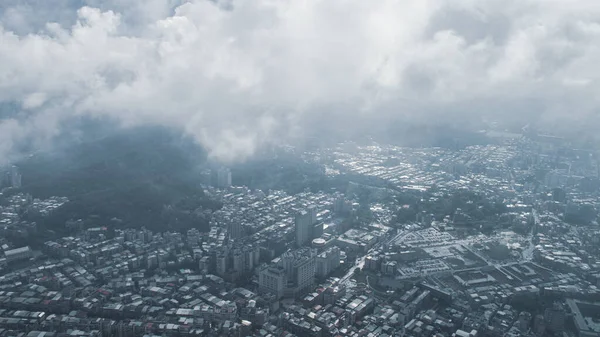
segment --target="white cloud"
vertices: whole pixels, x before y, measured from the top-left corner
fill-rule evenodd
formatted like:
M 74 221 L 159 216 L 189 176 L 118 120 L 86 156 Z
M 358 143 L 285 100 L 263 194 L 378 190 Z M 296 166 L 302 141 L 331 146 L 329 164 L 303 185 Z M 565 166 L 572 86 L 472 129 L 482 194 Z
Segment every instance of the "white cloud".
M 403 0 L 362 1 L 294 0 L 216 1 L 123 0 L 106 1 L 80 0 L 82 7 L 49 6 L 44 1 L 28 0 L 3 3 L 0 18 L 0 102 L 19 102 L 26 111 L 16 119 L 0 121 L 0 156 L 14 153 L 14 144 L 33 137 L 39 143 L 61 131 L 61 123 L 77 115 L 109 116 L 127 125 L 157 124 L 175 127 L 195 137 L 219 160 L 242 160 L 263 144 L 301 134 L 309 121 L 327 121 L 341 113 L 347 120 L 357 116 L 387 119 L 392 114 L 411 114 L 411 118 L 431 118 L 430 114 L 451 114 L 458 106 L 466 113 L 479 113 L 482 106 L 493 105 L 496 112 L 509 102 L 514 115 L 535 107 L 543 117 L 568 117 L 588 115 L 598 110 L 597 93 L 600 51 L 600 5 L 584 0 L 495 0 L 477 1 Z
M 31 94 L 24 98 L 22 106 L 25 110 L 38 108 L 44 104 L 47 98 L 45 93 L 40 92 L 36 92 Z

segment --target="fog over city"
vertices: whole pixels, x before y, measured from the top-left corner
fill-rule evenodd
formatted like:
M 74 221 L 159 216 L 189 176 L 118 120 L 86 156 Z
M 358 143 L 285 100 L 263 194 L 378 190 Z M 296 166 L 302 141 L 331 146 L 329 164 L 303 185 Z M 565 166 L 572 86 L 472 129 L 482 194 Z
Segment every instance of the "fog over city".
M 242 337 L 600 337 L 600 0 L 0 0 L 0 337 Z
M 597 125 L 600 47 L 600 3 L 593 1 L 526 0 L 306 1 L 279 0 L 229 1 L 118 0 L 102 1 L 78 1 L 5 0 L 0 6 L 0 158 L 16 157 L 18 145 L 27 142 L 38 148 L 51 146 L 53 138 L 67 130 L 68 121 L 82 116 L 117 121 L 121 126 L 156 125 L 171 127 L 196 139 L 214 158 L 225 162 L 245 160 L 265 144 L 280 143 L 303 137 L 313 127 L 320 124 L 324 132 L 336 132 L 342 129 L 362 133 L 370 123 L 377 126 L 391 120 L 467 122 L 476 119 L 500 120 L 514 118 L 557 126 L 573 120 L 585 125 Z

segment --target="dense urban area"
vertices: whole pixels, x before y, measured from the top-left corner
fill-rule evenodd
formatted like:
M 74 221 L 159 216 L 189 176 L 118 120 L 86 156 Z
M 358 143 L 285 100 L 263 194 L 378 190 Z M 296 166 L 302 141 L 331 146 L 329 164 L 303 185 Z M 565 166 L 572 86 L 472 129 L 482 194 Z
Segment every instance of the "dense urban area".
M 0 336 L 213 336 L 308 337 L 477 336 L 600 336 L 600 230 L 598 223 L 600 166 L 597 151 L 576 147 L 568 139 L 524 131 L 520 134 L 488 131 L 489 143 L 458 148 L 410 148 L 374 143 L 367 144 L 343 143 L 333 147 L 301 151 L 290 147 L 282 150 L 314 169 L 320 183 L 295 192 L 284 188 L 258 189 L 249 184 L 236 184 L 236 170 L 223 166 L 206 167 L 197 177 L 205 199 L 213 201 L 213 207 L 187 207 L 172 218 L 201 219 L 203 223 L 184 227 L 128 226 L 127 220 L 116 217 L 102 225 L 93 215 L 67 219 L 51 229 L 47 220 L 74 202 L 66 195 L 40 196 L 22 189 L 29 176 L 17 165 L 5 169 L 0 208 L 0 271 Z M 172 204 L 160 212 L 174 212 Z

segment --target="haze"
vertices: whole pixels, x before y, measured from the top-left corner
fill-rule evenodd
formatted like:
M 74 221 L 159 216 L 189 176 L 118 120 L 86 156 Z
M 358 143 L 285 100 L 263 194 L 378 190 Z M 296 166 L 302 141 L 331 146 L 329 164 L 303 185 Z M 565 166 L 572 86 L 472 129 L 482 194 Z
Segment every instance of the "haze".
M 0 5 L 0 158 L 4 161 L 20 156 L 24 142 L 36 148 L 46 148 L 78 118 L 109 119 L 124 127 L 148 125 L 169 127 L 193 137 L 213 158 L 223 162 L 244 161 L 264 145 L 293 141 L 308 135 L 338 133 L 357 135 L 387 123 L 412 121 L 462 124 L 482 120 L 512 120 L 549 125 L 583 125 L 591 131 L 597 126 L 600 29 L 600 2 L 579 0 L 401 1 L 297 1 L 291 0 L 217 1 L 119 0 L 103 1 L 28 1 L 4 0 Z

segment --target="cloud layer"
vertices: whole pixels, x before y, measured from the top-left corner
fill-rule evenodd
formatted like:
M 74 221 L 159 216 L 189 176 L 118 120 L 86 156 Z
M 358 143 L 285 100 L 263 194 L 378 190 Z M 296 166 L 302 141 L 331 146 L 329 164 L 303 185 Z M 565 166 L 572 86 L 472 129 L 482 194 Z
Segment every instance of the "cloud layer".
M 0 158 L 14 156 L 17 145 L 25 141 L 44 144 L 61 132 L 65 121 L 80 116 L 108 117 L 128 126 L 155 124 L 177 128 L 194 137 L 219 161 L 244 160 L 265 143 L 285 141 L 301 135 L 315 123 L 345 120 L 344 127 L 360 128 L 362 124 L 347 121 L 373 120 L 382 121 L 401 116 L 426 120 L 439 117 L 458 118 L 483 114 L 500 119 L 514 115 L 531 114 L 547 120 L 575 119 L 597 124 L 600 66 L 600 3 L 584 0 L 374 0 L 275 0 L 231 1 L 119 0 L 105 1 L 63 0 L 49 3 L 43 0 L 6 0 L 0 6 L 0 103 L 18 105 L 18 114 L 0 120 Z

